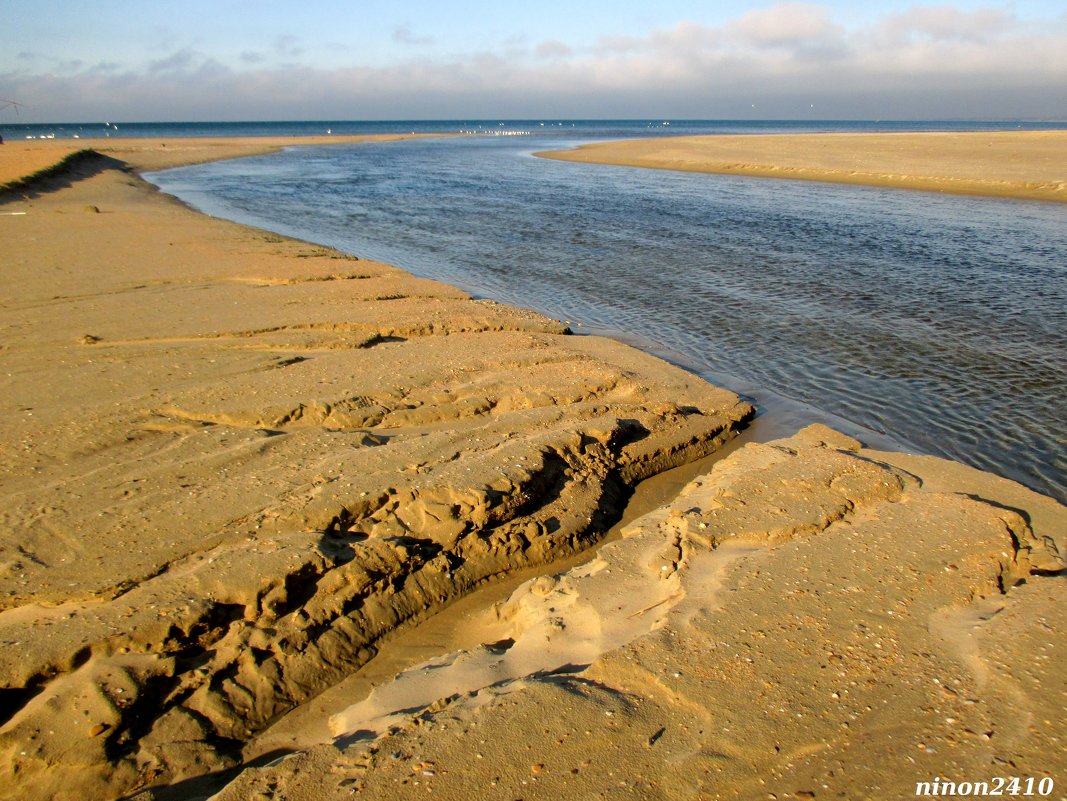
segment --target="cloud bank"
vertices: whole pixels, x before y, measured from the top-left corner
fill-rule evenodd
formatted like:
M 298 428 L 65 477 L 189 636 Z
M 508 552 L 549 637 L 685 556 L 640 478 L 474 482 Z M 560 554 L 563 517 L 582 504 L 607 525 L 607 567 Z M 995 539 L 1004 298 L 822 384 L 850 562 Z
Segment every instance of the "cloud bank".
M 359 51 L 358 43 L 312 43 L 279 36 L 271 53 L 244 52 L 231 65 L 190 46 L 160 53 L 152 63 L 136 68 L 105 62 L 89 65 L 36 58 L 0 77 L 4 94 L 28 105 L 23 121 L 154 120 L 536 118 L 596 117 L 669 118 L 861 118 L 876 119 L 969 118 L 1067 119 L 1067 13 L 1040 26 L 1022 24 L 1005 6 L 965 11 L 950 5 L 922 6 L 886 15 L 863 28 L 847 28 L 818 4 L 786 3 L 751 11 L 717 27 L 684 22 L 637 37 L 605 37 L 586 45 L 561 40 L 502 43 L 499 49 L 450 57 L 419 57 L 417 44 L 431 41 L 403 25 L 392 34 L 408 55 L 390 67 L 341 62 Z M 337 53 L 338 65 L 328 69 L 300 61 L 303 54 L 326 48 Z M 270 59 L 285 56 L 284 66 Z

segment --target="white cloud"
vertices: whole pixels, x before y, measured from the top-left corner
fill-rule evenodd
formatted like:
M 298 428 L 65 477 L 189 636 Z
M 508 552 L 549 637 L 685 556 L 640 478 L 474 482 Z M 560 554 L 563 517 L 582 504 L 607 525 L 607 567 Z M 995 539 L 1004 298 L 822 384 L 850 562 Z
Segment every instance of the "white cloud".
M 405 45 L 428 45 L 434 42 L 433 37 L 417 36 L 414 32 L 412 27 L 409 23 L 405 23 L 393 29 L 392 38 L 394 42 Z
M 305 48 L 301 46 L 298 38 L 291 35 L 280 35 L 275 38 L 273 42 L 274 51 L 279 55 L 289 57 L 297 57 L 301 55 L 305 52 Z
M 888 16 L 865 28 L 846 29 L 819 5 L 784 3 L 747 13 L 718 28 L 685 22 L 638 37 L 603 38 L 585 46 L 554 40 L 443 59 L 420 56 L 390 66 L 350 65 L 325 70 L 295 63 L 284 69 L 256 60 L 261 54 L 245 52 L 231 69 L 190 48 L 177 50 L 150 64 L 146 70 L 85 68 L 66 76 L 54 67 L 0 75 L 0 83 L 36 108 L 39 119 L 344 118 L 435 118 L 512 116 L 653 117 L 809 116 L 812 103 L 823 117 L 911 118 L 932 117 L 1067 117 L 1067 17 L 1051 20 L 1039 31 L 1024 26 L 1002 7 L 965 11 L 949 6 L 920 6 Z M 273 42 L 274 50 L 294 60 L 311 46 L 284 36 Z M 423 41 L 404 25 L 393 34 L 411 44 Z
M 737 39 L 748 42 L 757 47 L 792 47 L 839 38 L 844 33 L 843 28 L 831 22 L 827 9 L 811 4 L 784 3 L 744 14 L 728 27 L 729 32 L 735 35 Z
M 569 58 L 573 56 L 574 52 L 572 48 L 561 41 L 555 40 L 547 40 L 539 43 L 534 50 L 536 56 L 541 59 L 550 60 L 555 60 Z
M 948 5 L 916 6 L 904 12 L 886 16 L 878 28 L 890 44 L 919 39 L 938 41 L 963 41 L 988 42 L 995 39 L 1003 32 L 1017 24 L 1005 9 L 989 7 L 966 11 Z
M 167 72 L 180 72 L 188 70 L 199 60 L 198 56 L 191 48 L 183 48 L 163 58 L 149 62 L 147 69 L 149 74 L 155 74 Z

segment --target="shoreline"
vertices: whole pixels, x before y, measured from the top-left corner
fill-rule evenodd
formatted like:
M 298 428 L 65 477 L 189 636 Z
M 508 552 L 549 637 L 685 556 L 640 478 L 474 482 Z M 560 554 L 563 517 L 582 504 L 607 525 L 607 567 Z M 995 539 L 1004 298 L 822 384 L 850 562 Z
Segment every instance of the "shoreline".
M 1059 617 L 1067 523 L 1062 507 L 1011 482 L 938 459 L 876 452 L 819 425 L 776 443 L 744 445 L 681 490 L 664 470 L 730 447 L 753 410 L 737 396 L 618 341 L 569 334 L 562 323 L 327 248 L 199 214 L 130 173 L 136 163 L 177 156 L 150 148 L 121 163 L 121 150 L 3 205 L 26 214 L 6 221 L 2 350 L 8 426 L 0 445 L 7 483 L 0 540 L 0 676 L 6 708 L 0 723 L 0 799 L 170 799 L 198 793 L 197 778 L 242 764 L 241 745 L 372 659 L 382 638 L 503 576 L 568 557 L 581 564 L 560 576 L 534 578 L 473 624 L 473 647 L 408 671 L 348 709 L 334 707 L 326 739 L 267 767 L 246 769 L 218 796 L 223 801 L 281 788 L 311 799 L 425 797 L 426 785 L 481 798 L 492 782 L 531 798 L 576 798 L 652 782 L 679 800 L 725 790 L 799 792 L 831 782 L 855 796 L 887 781 L 915 745 L 973 773 L 996 755 L 1042 775 L 1058 772 L 1056 676 L 1064 676 Z M 590 552 L 641 478 L 661 475 L 647 512 L 594 557 Z M 859 613 L 866 629 L 853 636 L 838 691 L 847 692 L 853 732 L 843 731 L 823 662 Z M 982 594 L 999 602 L 997 624 L 982 629 L 951 616 L 936 618 L 952 647 L 925 633 L 930 609 L 969 615 Z M 982 702 L 972 709 L 917 688 L 930 673 Z M 1049 727 L 1020 735 L 1019 696 Z M 885 771 L 868 764 L 865 748 L 894 755 Z M 479 739 L 492 742 L 494 776 L 485 774 Z M 804 724 L 778 718 L 779 703 L 804 712 Z M 902 696 L 901 707 L 872 716 L 862 710 Z M 890 609 L 857 609 L 857 597 L 876 599 Z M 976 732 L 1008 731 L 989 748 Z M 973 650 L 983 670 L 956 661 Z
M 955 194 L 1059 202 L 1067 202 L 1067 171 L 1061 155 L 1067 151 L 1067 131 L 1025 131 L 1015 132 L 892 133 L 888 134 L 858 133 L 723 135 L 628 140 L 587 144 L 571 150 L 538 152 L 533 155 L 560 161 L 755 177 L 815 181 Z
M 561 203 L 574 206 L 588 189 L 599 184 L 646 187 L 652 198 L 659 197 L 664 221 L 670 221 L 671 187 L 712 209 L 719 203 L 721 213 L 709 221 L 710 228 L 694 227 L 679 249 L 670 250 L 669 240 L 652 238 L 665 264 L 693 265 L 703 258 L 697 243 L 703 239 L 703 253 L 717 252 L 708 233 L 735 208 L 734 190 L 742 202 L 766 206 L 771 224 L 786 218 L 774 214 L 775 206 L 793 217 L 808 202 L 823 225 L 796 229 L 797 239 L 776 241 L 754 251 L 750 244 L 763 238 L 753 227 L 753 236 L 735 239 L 728 230 L 721 233 L 727 253 L 742 254 L 754 264 L 768 247 L 800 248 L 810 288 L 821 280 L 813 247 L 827 248 L 827 253 L 853 251 L 857 260 L 841 273 L 843 285 L 826 284 L 827 293 L 848 289 L 844 302 L 851 312 L 839 315 L 827 306 L 819 319 L 802 322 L 837 333 L 805 344 L 803 339 L 790 344 L 783 321 L 814 312 L 814 308 L 795 303 L 806 295 L 801 285 L 792 299 L 783 297 L 782 314 L 767 317 L 762 302 L 730 319 L 729 325 L 696 325 L 687 333 L 684 320 L 671 346 L 686 351 L 685 341 L 694 348 L 683 358 L 684 366 L 716 385 L 764 400 L 763 388 L 770 386 L 782 397 L 801 397 L 812 407 L 828 408 L 869 428 L 893 436 L 898 448 L 937 454 L 996 472 L 1063 499 L 1062 473 L 1052 464 L 1058 456 L 1050 393 L 1024 393 L 1017 404 L 1009 402 L 996 384 L 1015 381 L 1011 359 L 996 359 L 991 366 L 999 381 L 979 380 L 972 389 L 965 380 L 954 386 L 950 374 L 961 377 L 970 369 L 980 370 L 989 337 L 998 337 L 997 348 L 1027 354 L 1028 359 L 1055 367 L 1055 349 L 1041 339 L 1026 340 L 1024 318 L 1040 328 L 1041 296 L 1028 303 L 1014 293 L 1004 271 L 1022 270 L 1020 289 L 1030 287 L 1024 262 L 1042 263 L 1051 250 L 1032 250 L 1030 243 L 1044 241 L 1043 225 L 1052 243 L 1059 243 L 1055 206 L 993 203 L 893 192 L 842 189 L 797 182 L 781 184 L 630 171 L 604 171 L 530 159 L 531 142 L 503 149 L 521 152 L 524 158 L 512 166 L 489 155 L 498 150 L 470 140 L 387 149 L 369 165 L 370 172 L 387 181 L 389 172 L 403 171 L 409 152 L 425 175 L 399 185 L 399 193 L 411 193 L 416 184 L 437 185 L 442 177 L 432 167 L 435 152 L 448 162 L 481 174 L 485 171 L 518 196 L 544 181 L 560 181 L 575 188 L 562 197 Z M 250 196 L 246 207 L 240 198 L 250 190 L 223 177 L 246 168 L 234 167 L 192 172 L 187 182 L 182 171 L 149 175 L 150 179 L 209 213 L 263 227 L 407 266 L 422 276 L 442 279 L 476 295 L 530 306 L 547 315 L 575 321 L 575 331 L 581 332 L 583 324 L 599 324 L 624 332 L 607 334 L 664 357 L 625 335 L 637 330 L 646 343 L 662 339 L 653 292 L 643 292 L 634 305 L 600 307 L 587 291 L 570 298 L 559 295 L 546 265 L 574 258 L 597 258 L 592 242 L 614 248 L 620 241 L 595 225 L 571 254 L 565 234 L 545 240 L 547 258 L 538 258 L 530 243 L 524 245 L 532 269 L 515 276 L 516 283 L 501 283 L 501 273 L 490 266 L 510 253 L 504 228 L 535 222 L 533 209 L 510 205 L 502 211 L 512 222 L 502 228 L 492 217 L 477 217 L 475 198 L 466 195 L 468 183 L 456 184 L 465 202 L 449 205 L 438 192 L 410 198 L 415 208 L 435 210 L 423 220 L 435 234 L 416 243 L 405 230 L 405 202 L 396 197 L 382 199 L 382 212 L 370 216 L 393 230 L 390 234 L 345 224 L 343 205 L 310 195 L 290 201 L 282 191 L 270 205 Z M 910 392 L 906 382 L 876 378 L 898 357 L 871 352 L 865 369 L 856 369 L 858 362 L 846 362 L 843 370 L 822 374 L 817 364 L 798 371 L 778 359 L 792 348 L 800 359 L 819 353 L 829 361 L 848 347 L 840 345 L 858 328 L 879 329 L 879 336 L 905 337 L 912 345 L 939 351 L 939 357 L 919 365 L 921 391 Z M 908 215 L 930 232 L 941 229 L 928 244 L 938 258 L 929 271 L 916 264 L 915 280 L 901 286 L 913 299 L 896 311 L 888 299 L 865 301 L 865 288 L 849 281 L 856 269 L 868 271 L 873 281 L 890 259 L 914 253 L 903 227 Z M 998 316 L 987 330 L 979 317 L 967 316 L 967 305 L 946 304 L 943 308 L 960 325 L 958 337 L 928 339 L 923 324 L 902 325 L 898 332 L 890 331 L 888 320 L 940 314 L 927 300 L 981 266 L 991 269 L 992 282 L 966 283 L 960 302 L 1014 306 L 1012 313 Z M 263 183 L 264 197 L 273 197 L 281 186 L 271 186 L 267 173 L 307 161 L 309 177 L 321 174 L 331 180 L 323 165 L 344 158 L 343 151 L 324 151 L 321 160 L 308 150 L 277 156 L 277 167 L 258 167 L 249 180 Z M 455 236 L 448 219 L 483 230 L 463 253 L 435 253 L 434 241 Z M 993 444 L 1031 435 L 1020 421 L 1033 417 L 1042 441 L 1032 461 L 1013 449 L 999 449 Z M 639 250 L 633 247 L 612 256 L 596 282 L 615 281 L 619 292 L 631 291 L 621 266 Z M 860 231 L 894 250 L 882 258 L 859 249 Z M 871 434 L 816 415 L 801 422 L 823 422 L 866 442 Z M 949 260 L 969 249 L 965 269 L 932 278 Z M 737 291 L 771 301 L 769 285 L 753 282 Z M 226 187 L 219 195 L 199 183 L 218 171 Z M 678 207 L 680 226 L 696 219 L 691 206 Z M 554 230 L 559 228 L 550 205 L 544 205 L 545 223 Z M 829 226 L 839 224 L 851 236 L 828 238 Z M 621 236 L 634 239 L 642 223 L 636 218 Z M 950 393 L 960 393 L 972 403 L 956 405 L 945 400 Z M 679 298 L 663 310 L 665 321 L 677 315 Z M 748 355 L 733 369 L 725 358 L 727 353 Z M 1005 245 L 1002 265 L 990 263 L 990 254 Z M 960 365 L 953 362 L 952 346 L 964 344 Z M 705 288 L 710 296 L 721 295 L 724 290 L 716 281 Z M 925 399 L 912 416 L 900 413 L 921 397 Z M 865 391 L 880 399 L 868 404 L 862 397 Z M 879 384 L 888 391 L 891 401 L 878 395 Z M 869 318 L 858 312 L 869 307 L 877 311 Z M 394 165 L 383 174 L 379 167 L 388 161 Z M 772 348 L 769 343 L 778 337 L 782 347 Z M 293 212 L 290 202 L 309 211 Z M 1020 229 L 1009 220 L 1019 214 Z M 885 440 L 875 438 L 873 442 L 886 449 Z M 967 229 L 974 224 L 976 236 L 968 236 Z M 925 284 L 926 290 L 916 295 L 915 287 Z M 944 431 L 944 436 L 929 436 L 930 431 Z M 544 202 L 530 195 L 534 207 Z M 858 217 L 848 212 L 854 202 Z M 681 273 L 699 281 L 688 269 Z M 654 270 L 647 277 L 655 286 Z M 619 208 L 613 201 L 604 210 Z M 738 381 L 737 374 L 753 379 Z

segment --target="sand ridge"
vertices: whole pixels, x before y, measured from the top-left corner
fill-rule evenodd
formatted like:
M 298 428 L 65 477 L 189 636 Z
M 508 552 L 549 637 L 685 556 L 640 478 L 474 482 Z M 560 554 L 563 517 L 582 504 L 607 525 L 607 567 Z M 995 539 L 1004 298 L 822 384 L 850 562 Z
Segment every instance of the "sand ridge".
M 197 137 L 155 138 L 57 139 L 12 140 L 0 145 L 0 192 L 79 153 L 97 154 L 118 159 L 128 168 L 138 172 L 148 172 L 176 167 L 246 156 L 269 154 L 288 147 L 334 145 L 397 141 L 418 138 L 437 138 L 456 134 L 412 134 L 289 136 L 207 138 Z
M 685 171 L 843 183 L 960 194 L 1067 202 L 1067 131 L 1014 131 L 1010 132 L 854 133 L 723 135 L 640 139 L 582 145 L 572 150 L 540 152 L 534 155 L 565 161 Z

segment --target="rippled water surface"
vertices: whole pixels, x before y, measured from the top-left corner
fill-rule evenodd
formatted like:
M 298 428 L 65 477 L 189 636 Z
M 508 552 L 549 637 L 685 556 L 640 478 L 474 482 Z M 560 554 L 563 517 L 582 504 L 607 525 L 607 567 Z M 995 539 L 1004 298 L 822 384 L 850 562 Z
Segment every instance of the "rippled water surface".
M 564 163 L 535 158 L 531 152 L 575 143 L 564 130 L 553 136 L 477 137 L 302 149 L 156 174 L 152 180 L 200 209 L 401 266 L 499 300 L 527 306 L 584 326 L 619 332 L 761 402 L 784 398 L 805 417 L 840 417 L 906 449 L 945 456 L 1008 476 L 1061 499 L 1066 496 L 1067 208 L 1058 204 L 949 196 L 882 189 Z

